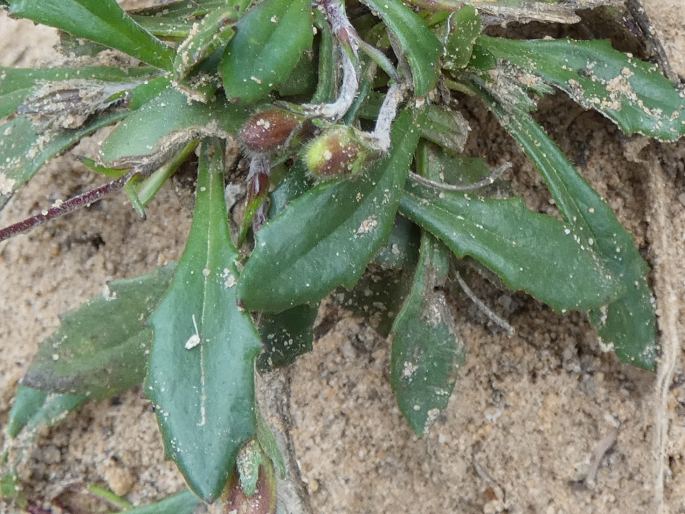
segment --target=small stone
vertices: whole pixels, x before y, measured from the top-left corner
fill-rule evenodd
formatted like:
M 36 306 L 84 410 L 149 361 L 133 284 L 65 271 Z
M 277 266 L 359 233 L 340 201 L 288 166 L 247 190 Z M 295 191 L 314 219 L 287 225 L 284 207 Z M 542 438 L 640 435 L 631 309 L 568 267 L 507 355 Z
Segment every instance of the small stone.
M 114 461 L 110 460 L 105 469 L 103 474 L 103 478 L 112 492 L 118 496 L 126 496 L 131 490 L 135 483 L 135 479 L 131 472 Z

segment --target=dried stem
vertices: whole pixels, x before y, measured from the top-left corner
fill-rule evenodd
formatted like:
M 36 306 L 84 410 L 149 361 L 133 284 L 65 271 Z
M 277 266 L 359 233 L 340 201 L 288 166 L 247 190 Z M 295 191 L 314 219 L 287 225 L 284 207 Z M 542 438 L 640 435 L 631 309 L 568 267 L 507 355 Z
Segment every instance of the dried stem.
M 69 213 L 97 202 L 110 193 L 121 190 L 133 175 L 129 174 L 60 203 L 41 213 L 30 217 L 0 230 L 0 242 L 20 234 L 25 233 L 40 225 Z
M 318 0 L 316 3 L 323 12 L 330 26 L 337 43 L 343 70 L 343 80 L 338 97 L 333 103 L 325 104 L 307 104 L 303 106 L 309 115 L 326 118 L 336 121 L 343 117 L 354 101 L 359 85 L 358 71 L 359 65 L 359 43 L 360 39 L 355 29 L 347 17 L 343 3 L 338 0 Z
M 415 173 L 410 173 L 410 179 L 415 182 L 438 190 L 450 192 L 465 192 L 478 190 L 493 184 L 501 175 L 512 167 L 511 163 L 506 163 L 494 169 L 489 176 L 479 181 L 470 184 L 458 185 L 448 184 L 431 180 Z
M 490 320 L 501 328 L 506 331 L 509 336 L 513 336 L 515 332 L 514 328 L 509 323 L 499 316 L 491 309 L 479 298 L 475 294 L 465 282 L 458 271 L 455 271 L 455 276 L 458 283 L 464 292 L 469 298 L 486 316 Z
M 403 83 L 393 83 L 389 88 L 379 112 L 374 131 L 369 136 L 372 146 L 377 150 L 384 152 L 388 152 L 391 142 L 391 126 L 397 114 L 397 110 L 407 91 L 407 85 Z

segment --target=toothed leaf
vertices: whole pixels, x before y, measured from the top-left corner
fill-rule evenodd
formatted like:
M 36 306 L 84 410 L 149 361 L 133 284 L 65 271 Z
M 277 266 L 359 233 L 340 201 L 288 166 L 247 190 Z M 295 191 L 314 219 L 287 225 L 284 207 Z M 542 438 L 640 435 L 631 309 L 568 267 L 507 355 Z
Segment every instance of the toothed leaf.
M 577 240 L 570 228 L 553 217 L 529 211 L 520 199 L 494 199 L 453 192 L 437 192 L 420 185 L 410 184 L 400 203 L 401 213 L 432 233 L 459 257 L 470 256 L 493 270 L 511 290 L 523 290 L 557 310 L 583 310 L 604 305 L 620 294 L 618 282 L 589 247 Z
M 166 452 L 177 464 L 190 488 L 206 502 L 212 502 L 221 494 L 234 468 L 238 451 L 257 432 L 254 408 L 254 360 L 262 344 L 248 314 L 237 306 L 235 281 L 239 279 L 236 264 L 238 254 L 230 238 L 224 194 L 224 146 L 213 140 L 201 146 L 196 202 L 190 234 L 170 288 L 151 318 L 154 335 L 146 388 L 156 408 L 156 413 L 164 438 Z
M 676 89 L 670 81 L 663 76 L 656 65 L 650 64 L 613 49 L 608 41 L 541 40 L 531 40 L 523 41 L 481 36 L 478 44 L 499 59 L 505 60 L 517 66 L 524 72 L 538 77 L 544 81 L 564 91 L 573 99 L 586 108 L 596 110 L 612 120 L 628 135 L 638 133 L 666 141 L 673 141 L 685 134 L 685 93 Z
M 24 385 L 56 393 L 83 394 L 95 399 L 111 396 L 142 382 L 145 375 L 145 366 L 152 339 L 152 333 L 145 323 L 169 284 L 174 268 L 167 266 L 140 277 L 115 281 L 108 285 L 104 293 L 64 316 L 59 329 L 41 343 L 39 349 L 22 381 Z

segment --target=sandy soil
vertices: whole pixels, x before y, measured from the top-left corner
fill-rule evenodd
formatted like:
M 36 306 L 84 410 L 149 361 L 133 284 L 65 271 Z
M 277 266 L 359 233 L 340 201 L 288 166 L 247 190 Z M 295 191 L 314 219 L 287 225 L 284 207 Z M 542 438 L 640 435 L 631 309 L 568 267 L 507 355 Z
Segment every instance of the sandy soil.
M 316 513 L 631 513 L 654 512 L 654 375 L 621 365 L 611 354 L 602 353 L 593 331 L 579 314 L 563 318 L 527 298 L 498 291 L 469 276 L 478 293 L 513 324 L 517 333 L 510 339 L 489 325 L 463 295 L 455 291 L 455 310 L 468 356 L 449 408 L 423 440 L 412 435 L 394 404 L 387 378 L 388 343 L 359 320 L 331 308 L 321 315 L 338 321 L 327 330 L 322 328 L 314 352 L 302 358 L 292 369 L 292 436 Z M 192 193 L 178 181 L 161 192 L 145 222 L 138 219 L 122 197 L 115 197 L 0 246 L 0 421 L 4 423 L 15 387 L 39 341 L 57 327 L 59 315 L 99 292 L 107 279 L 137 275 L 179 255 L 189 227 Z M 544 102 L 540 119 L 634 234 L 642 251 L 656 269 L 653 275 L 663 335 L 674 339 L 685 321 L 685 269 L 685 145 L 649 145 L 637 160 L 634 150 L 639 141 L 625 138 L 601 116 L 581 111 L 559 95 Z M 182 488 L 178 472 L 164 460 L 153 413 L 139 389 L 112 400 L 89 405 L 57 427 L 42 434 L 23 472 L 31 498 L 54 499 L 72 514 L 107 511 L 107 505 L 94 501 L 84 492 L 89 483 L 105 485 L 138 505 Z M 98 183 L 72 157 L 92 151 L 95 141 L 86 141 L 66 156 L 55 160 L 12 200 L 0 217 L 2 225 Z M 468 104 L 465 109 L 476 133 L 487 133 L 490 137 L 470 140 L 468 151 L 514 162 L 517 190 L 524 191 L 530 205 L 551 210 L 541 180 L 490 116 Z M 668 398 L 669 436 L 665 498 L 672 514 L 685 512 L 685 373 L 679 364 Z M 0 62 L 4 65 L 30 65 L 57 59 L 49 50 L 55 40 L 53 32 L 0 18 Z M 648 3 L 677 73 L 685 78 L 685 39 L 681 0 L 652 0 Z M 600 447 L 615 436 L 616 440 L 599 465 L 593 480 L 587 479 Z

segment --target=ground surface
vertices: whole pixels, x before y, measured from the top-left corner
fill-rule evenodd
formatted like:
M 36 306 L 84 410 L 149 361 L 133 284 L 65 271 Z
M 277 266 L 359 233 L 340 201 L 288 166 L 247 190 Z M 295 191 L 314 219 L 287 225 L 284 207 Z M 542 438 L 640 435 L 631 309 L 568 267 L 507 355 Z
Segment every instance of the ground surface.
M 424 440 L 413 437 L 394 405 L 387 379 L 388 343 L 354 318 L 330 310 L 321 315 L 340 320 L 321 335 L 314 352 L 302 358 L 293 370 L 293 438 L 316 513 L 623 513 L 653 512 L 653 375 L 620 365 L 612 355 L 601 352 L 596 336 L 580 315 L 562 318 L 528 299 L 479 287 L 479 293 L 514 325 L 517 334 L 510 339 L 486 324 L 469 302 L 457 293 L 455 307 L 468 356 L 449 408 Z M 39 341 L 58 325 L 57 316 L 99 292 L 107 279 L 137 275 L 179 255 L 190 223 L 191 190 L 179 183 L 162 191 L 143 223 L 120 196 L 111 199 L 0 246 L 0 424 L 5 421 L 13 391 Z M 583 112 L 558 96 L 544 103 L 541 119 L 571 158 L 617 211 L 656 270 L 653 276 L 662 319 L 684 324 L 685 263 L 685 144 L 651 146 L 641 155 L 648 163 L 633 162 L 636 141 L 625 139 L 601 116 Z M 112 401 L 90 405 L 41 436 L 24 471 L 30 495 L 58 498 L 73 514 L 107 511 L 106 506 L 90 501 L 83 489 L 92 482 L 106 485 L 136 503 L 149 501 L 183 487 L 172 464 L 164 462 L 154 415 L 139 389 Z M 56 160 L 16 197 L 0 217 L 1 225 L 97 183 L 70 155 Z M 491 136 L 469 142 L 469 152 L 486 155 L 493 164 L 508 159 L 514 164 L 518 187 L 535 208 L 550 209 L 539 178 L 489 116 L 466 105 L 474 132 Z M 670 424 L 666 496 L 671 513 L 685 513 L 685 372 L 679 365 L 669 399 Z M 55 64 L 50 49 L 55 40 L 51 31 L 0 18 L 0 62 L 5 65 Z M 654 16 L 676 71 L 685 78 L 685 22 L 681 0 L 650 0 Z M 616 441 L 590 482 L 586 480 L 598 447 L 616 434 Z M 94 141 L 77 146 L 72 155 L 89 153 Z

